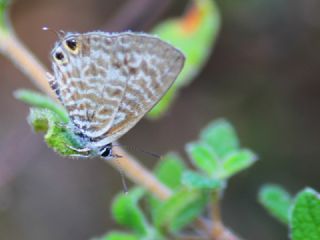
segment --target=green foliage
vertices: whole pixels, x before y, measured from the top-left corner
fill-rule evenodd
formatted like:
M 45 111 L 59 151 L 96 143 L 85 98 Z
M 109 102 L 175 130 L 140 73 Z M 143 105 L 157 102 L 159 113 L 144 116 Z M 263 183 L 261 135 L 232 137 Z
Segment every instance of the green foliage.
M 7 15 L 8 7 L 10 3 L 10 1 L 8 0 L 0 0 L 0 36 L 8 32 L 8 28 Z
M 215 152 L 212 148 L 211 146 L 204 142 L 199 141 L 197 142 L 190 143 L 186 145 L 186 151 L 193 162 L 194 166 L 195 165 L 201 170 L 207 173 L 208 175 L 213 176 L 218 172 L 220 167 L 219 165 L 219 161 L 218 157 Z
M 174 84 L 158 104 L 149 112 L 148 117 L 153 118 L 158 118 L 165 113 L 174 99 L 180 89 L 190 83 L 199 72 L 207 60 L 217 37 L 220 26 L 220 17 L 219 12 L 213 0 L 194 0 L 191 8 L 182 17 L 165 21 L 155 27 L 152 33 L 157 35 L 162 39 L 167 41 L 175 46 L 185 54 L 186 58 L 185 66 Z
M 201 213 L 206 202 L 205 199 L 205 194 L 202 195 L 201 192 L 196 189 L 191 189 L 183 188 L 173 193 L 173 194 L 170 198 L 159 205 L 155 211 L 154 216 L 155 221 L 155 225 L 161 230 L 165 231 L 175 232 L 191 221 L 197 216 Z
M 186 145 L 186 150 L 194 165 L 209 176 L 209 178 L 215 179 L 226 180 L 239 172 L 248 168 L 256 161 L 257 157 L 252 151 L 245 149 L 241 149 L 239 146 L 239 141 L 235 132 L 230 123 L 224 120 L 218 120 L 211 123 L 201 131 L 200 138 L 197 142 L 190 143 Z
M 246 169 L 252 165 L 256 160 L 257 158 L 255 154 L 251 151 L 246 149 L 242 150 L 239 150 L 229 154 L 225 158 L 222 164 L 222 171 L 220 177 L 223 178 L 228 178 L 236 174 L 241 171 Z
M 128 234 L 120 232 L 116 232 L 114 231 L 109 233 L 104 236 L 97 238 L 91 239 L 94 240 L 141 240 L 141 238 L 140 237 L 133 234 Z
M 82 147 L 80 141 L 69 128 L 63 125 L 63 119 L 58 115 L 54 112 L 48 109 L 31 108 L 28 118 L 28 122 L 33 128 L 37 132 L 46 132 L 44 139 L 48 145 L 50 147 L 57 152 L 62 155 L 68 156 L 69 155 L 75 154 L 77 153 L 66 146 L 72 146 L 78 148 Z
M 167 186 L 172 189 L 174 189 L 180 186 L 181 178 L 183 172 L 186 168 L 186 167 L 181 157 L 176 153 L 170 153 L 165 155 L 156 167 L 154 171 L 158 179 Z
M 277 185 L 266 185 L 260 190 L 259 197 L 259 201 L 270 213 L 272 215 L 282 222 L 289 225 L 290 233 L 290 239 L 295 240 L 316 240 L 320 239 L 320 198 L 319 194 L 314 190 L 310 188 L 306 188 L 297 194 L 294 201 L 288 192 L 281 187 Z
M 290 218 L 290 222 L 291 236 L 292 240 L 320 240 L 320 198 L 317 192 L 310 188 L 306 188 L 298 194 L 294 202 Z
M 142 210 L 138 206 L 138 202 L 144 193 L 143 189 L 138 188 L 131 190 L 127 195 L 119 194 L 115 199 L 112 206 L 112 212 L 114 217 L 117 222 L 132 229 L 137 233 L 143 235 L 148 232 L 148 227 L 147 222 L 144 216 Z
M 69 118 L 65 109 L 59 104 L 54 101 L 50 98 L 42 94 L 29 90 L 19 90 L 14 93 L 14 95 L 16 98 L 32 106 L 28 118 L 28 122 L 33 128 L 37 132 L 44 132 L 46 133 L 44 138 L 48 146 L 60 154 L 65 156 L 69 156 L 78 153 L 68 147 L 69 146 L 77 148 L 83 147 L 83 144 L 79 138 L 75 135 L 73 130 L 69 123 Z
M 55 113 L 59 116 L 61 121 L 67 124 L 70 120 L 68 116 L 67 112 L 64 107 L 57 103 L 49 97 L 34 91 L 25 89 L 21 89 L 14 92 L 14 96 L 19 100 L 24 102 L 32 106 L 39 108 L 48 109 Z
M 213 148 L 218 157 L 223 158 L 227 155 L 238 150 L 239 146 L 239 141 L 236 134 L 234 129 L 233 128 L 230 123 L 223 119 L 212 122 L 205 129 L 201 131 L 200 138 Z
M 157 227 L 161 230 L 158 231 L 170 231 L 174 232 L 181 228 L 192 221 L 203 209 L 205 205 L 205 197 L 201 191 L 194 191 L 192 197 L 189 202 L 180 203 L 182 206 L 186 204 L 186 207 L 181 209 L 176 209 L 173 213 L 171 208 L 177 206 L 175 203 L 179 204 L 179 200 L 184 201 L 183 197 L 179 198 L 182 194 L 189 195 L 188 189 L 187 189 L 182 186 L 182 178 L 184 174 L 187 169 L 182 159 L 178 154 L 174 153 L 170 153 L 165 155 L 156 167 L 154 171 L 159 180 L 171 189 L 174 190 L 173 196 L 171 198 L 164 202 L 152 196 L 148 196 L 148 202 L 150 205 L 149 209 L 150 209 L 152 218 L 154 223 L 158 223 Z M 172 212 L 172 215 L 169 216 L 161 211 Z M 159 220 L 159 214 L 161 219 L 166 219 L 160 225 Z
M 286 224 L 288 224 L 289 220 L 289 210 L 291 206 L 293 201 L 292 198 L 288 192 L 280 186 L 276 185 L 266 185 L 260 190 L 259 195 L 259 202 L 267 209 L 269 213 L 282 222 Z
M 216 179 L 212 179 L 205 176 L 199 174 L 199 173 L 192 171 L 188 171 L 188 170 L 184 172 L 181 181 L 181 183 L 190 188 L 199 189 L 203 189 L 218 190 L 222 188 L 223 184 L 222 182 Z
M 207 128 L 202 131 L 200 139 L 191 143 L 186 144 L 186 150 L 195 165 L 199 169 L 198 171 L 190 170 L 186 165 L 184 160 L 176 153 L 170 153 L 164 156 L 155 168 L 154 172 L 156 176 L 161 182 L 172 190 L 172 194 L 168 199 L 161 201 L 150 194 L 146 194 L 140 189 L 134 189 L 130 191 L 128 195 L 118 195 L 113 206 L 113 214 L 117 222 L 131 229 L 135 236 L 138 235 L 142 239 L 158 240 L 159 239 L 167 239 L 167 234 L 171 237 L 176 235 L 185 227 L 202 214 L 207 206 L 209 201 L 219 201 L 219 199 L 212 196 L 220 196 L 226 185 L 226 181 L 228 178 L 252 165 L 256 158 L 254 154 L 249 150 L 239 148 L 239 142 L 231 124 L 224 120 L 213 121 Z M 146 209 L 150 212 L 147 216 L 151 216 L 151 220 L 147 221 L 147 217 L 138 206 L 137 203 L 143 197 L 147 198 L 146 202 L 148 205 Z

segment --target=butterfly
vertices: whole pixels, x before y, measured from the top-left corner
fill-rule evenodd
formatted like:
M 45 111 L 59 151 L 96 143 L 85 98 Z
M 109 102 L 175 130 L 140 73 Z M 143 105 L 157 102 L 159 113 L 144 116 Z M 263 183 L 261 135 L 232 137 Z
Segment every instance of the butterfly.
M 113 157 L 112 144 L 137 124 L 142 117 L 156 104 L 171 86 L 183 68 L 185 58 L 182 52 L 171 45 L 154 36 L 142 33 L 127 32 L 117 33 L 97 32 L 80 33 L 58 32 L 59 39 L 55 44 L 51 53 L 53 76 L 49 81 L 50 86 L 55 92 L 59 100 L 66 109 L 71 120 L 72 128 L 84 147 L 80 149 L 73 148 L 77 153 L 92 155 L 98 155 L 107 159 Z

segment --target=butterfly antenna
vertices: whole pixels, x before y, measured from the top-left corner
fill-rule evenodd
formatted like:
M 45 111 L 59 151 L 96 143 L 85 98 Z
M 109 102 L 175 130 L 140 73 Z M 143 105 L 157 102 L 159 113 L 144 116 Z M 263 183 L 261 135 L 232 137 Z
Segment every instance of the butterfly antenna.
M 131 146 L 119 144 L 113 144 L 113 146 L 118 147 L 116 146 L 122 147 L 136 151 L 142 152 L 143 153 L 147 155 L 155 158 L 159 160 L 160 158 L 161 160 L 161 155 L 159 155 L 155 153 L 144 150 L 135 146 Z
M 65 34 L 65 32 L 61 30 L 58 31 L 45 26 L 41 28 L 43 29 L 42 30 L 51 32 L 55 34 L 60 40 L 62 40 Z
M 124 189 L 124 193 L 127 194 L 128 194 L 128 188 L 126 183 L 126 179 L 125 178 L 123 169 L 122 169 L 120 161 L 118 160 L 121 156 L 116 155 L 114 160 L 116 161 L 116 166 L 118 171 L 119 171 L 121 178 L 122 184 Z

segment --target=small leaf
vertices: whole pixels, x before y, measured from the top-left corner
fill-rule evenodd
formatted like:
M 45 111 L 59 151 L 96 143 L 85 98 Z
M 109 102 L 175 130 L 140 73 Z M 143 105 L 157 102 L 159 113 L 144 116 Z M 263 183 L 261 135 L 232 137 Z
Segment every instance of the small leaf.
M 64 123 L 68 123 L 70 121 L 67 112 L 64 107 L 57 103 L 52 99 L 49 97 L 34 91 L 22 89 L 21 89 L 14 92 L 14 96 L 21 101 L 22 101 L 32 106 L 39 108 L 43 108 L 48 109 L 56 113 L 61 119 Z
M 310 188 L 306 188 L 306 189 L 299 193 L 296 198 L 291 212 L 290 221 L 291 236 L 292 240 L 320 240 L 320 197 L 318 193 L 314 190 Z
M 190 223 L 193 219 L 201 213 L 205 207 L 206 200 L 206 195 L 201 191 L 193 189 L 182 188 L 178 191 L 174 193 L 171 197 L 160 205 L 155 211 L 154 218 L 155 222 L 155 226 L 162 230 L 166 229 L 171 231 L 176 232 L 186 224 Z
M 186 167 L 183 161 L 179 155 L 175 153 L 169 153 L 164 156 L 158 164 L 155 169 L 154 172 L 158 179 L 167 186 L 172 189 L 175 189 L 181 185 L 181 177 L 183 172 L 186 168 Z M 150 208 L 152 218 L 154 218 L 154 212 L 157 207 L 161 204 L 161 201 L 157 198 L 150 194 L 149 193 L 147 197 Z
M 93 240 L 141 240 L 141 237 L 131 234 L 130 234 L 119 232 L 114 231 L 109 233 L 104 236 L 96 238 L 91 239 Z
M 164 156 L 155 169 L 155 174 L 160 181 L 172 189 L 179 187 L 182 174 L 182 172 L 186 169 L 185 165 L 183 161 L 179 155 L 175 153 L 169 153 Z
M 239 172 L 246 169 L 252 165 L 257 159 L 256 155 L 252 152 L 249 150 L 241 150 L 230 154 L 226 157 L 223 163 L 223 171 L 220 177 L 223 178 L 229 178 Z
M 209 195 L 204 193 L 202 195 L 197 198 L 197 199 L 186 206 L 174 219 L 170 227 L 172 232 L 177 233 L 184 227 L 191 223 L 196 218 L 200 216 L 205 209 L 209 201 Z
M 48 109 L 31 108 L 28 118 L 28 122 L 34 129 L 37 132 L 41 131 L 46 133 L 44 138 L 49 147 L 50 147 L 54 150 L 62 155 L 68 156 L 67 155 L 75 154 L 77 153 L 66 146 L 72 146 L 77 148 L 81 148 L 82 144 L 80 140 L 68 127 L 61 125 L 63 123 L 63 119 L 58 115 L 54 112 Z
M 140 188 L 135 188 L 137 189 L 132 190 L 127 194 L 119 194 L 115 199 L 112 205 L 112 212 L 115 219 L 118 223 L 128 227 L 135 231 L 137 233 L 141 235 L 146 235 L 148 232 L 148 225 L 143 213 L 139 207 L 138 204 L 139 199 L 143 196 L 144 190 Z
M 210 147 L 212 147 L 215 152 L 218 156 L 218 157 L 223 158 L 230 153 L 233 152 L 239 148 L 239 143 L 234 129 L 231 125 L 230 123 L 225 120 L 218 120 L 211 123 L 202 131 L 200 136 L 203 140 L 207 142 Z
M 8 10 L 10 2 L 9 0 L 0 0 L 0 36 L 7 33 L 8 31 L 9 26 L 8 21 Z
M 188 170 L 184 172 L 182 178 L 182 183 L 185 185 L 190 188 L 203 189 L 217 190 L 222 188 L 223 184 L 221 181 L 214 179 L 209 178 L 201 175 L 196 172 L 190 171 L 188 171 Z
M 288 224 L 289 220 L 289 210 L 291 206 L 292 202 L 292 199 L 289 193 L 282 188 L 281 186 L 275 185 L 266 185 L 260 190 L 259 195 L 259 201 L 269 212 L 269 213 L 282 222 L 286 224 Z
M 181 88 L 189 84 L 197 75 L 202 69 L 209 57 L 212 51 L 212 49 L 217 38 L 220 26 L 220 15 L 217 7 L 213 0 L 197 0 L 192 2 L 192 4 L 183 16 L 176 18 L 167 20 L 161 23 L 153 29 L 152 33 L 159 36 L 162 39 L 170 43 L 182 51 L 185 55 L 186 59 L 184 67 L 171 88 L 154 108 L 148 113 L 148 117 L 153 118 L 159 118 L 165 113 Z
M 203 142 L 193 142 L 195 143 L 190 143 L 186 145 L 186 151 L 196 167 L 197 167 L 208 174 L 209 175 L 215 175 L 219 170 L 219 164 L 218 157 L 210 146 Z

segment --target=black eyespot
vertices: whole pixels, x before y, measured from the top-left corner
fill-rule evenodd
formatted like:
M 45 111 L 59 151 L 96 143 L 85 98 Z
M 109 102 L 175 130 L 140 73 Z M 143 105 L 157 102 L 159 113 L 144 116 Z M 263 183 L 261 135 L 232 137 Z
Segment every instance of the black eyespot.
M 58 60 L 63 60 L 64 58 L 64 54 L 61 52 L 56 52 L 55 54 L 55 58 Z
M 75 49 L 76 51 L 77 45 L 77 41 L 74 39 L 68 39 L 70 40 L 66 40 L 66 44 L 69 48 L 70 49 L 74 51 Z

